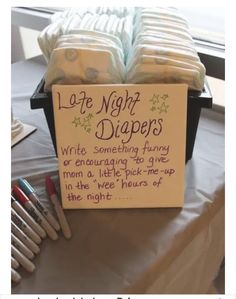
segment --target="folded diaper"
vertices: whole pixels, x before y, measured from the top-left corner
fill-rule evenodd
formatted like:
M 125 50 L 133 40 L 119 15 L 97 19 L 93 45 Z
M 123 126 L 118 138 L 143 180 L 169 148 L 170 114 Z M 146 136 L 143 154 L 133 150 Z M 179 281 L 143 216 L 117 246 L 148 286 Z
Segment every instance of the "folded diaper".
M 135 57 L 142 55 L 162 55 L 171 58 L 177 58 L 187 59 L 195 61 L 199 61 L 197 54 L 187 49 L 175 48 L 172 46 L 156 46 L 152 44 L 140 44 L 135 47 L 131 53 L 130 58 L 127 64 L 127 66 L 130 64 Z
M 185 42 L 178 40 L 166 39 L 166 38 L 148 35 L 147 37 L 146 35 L 140 36 L 140 34 L 138 40 L 137 37 L 135 41 L 133 44 L 133 49 L 135 49 L 138 45 L 142 44 L 149 45 L 165 47 L 169 47 L 175 49 L 180 49 L 185 50 L 192 53 L 193 55 L 197 55 L 197 53 L 195 49 L 191 44 L 192 43 Z M 131 50 L 130 53 L 132 53 Z
M 135 25 L 137 25 L 140 21 L 145 20 L 149 20 L 155 22 L 157 21 L 162 23 L 163 22 L 170 22 L 173 24 L 185 26 L 187 29 L 188 27 L 188 23 L 182 18 L 176 18 L 170 15 L 161 15 L 157 13 L 153 12 L 145 12 L 145 10 L 142 10 L 140 14 L 140 12 L 135 15 Z
M 186 83 L 190 89 L 195 90 L 202 90 L 203 86 L 203 82 L 200 76 L 199 72 L 193 69 L 187 69 L 179 67 L 168 65 L 143 64 L 142 64 L 138 64 L 133 68 L 131 72 L 127 74 L 126 81 L 128 83 L 136 84 L 141 83 Z
M 45 91 L 51 91 L 51 86 L 54 84 L 115 84 L 122 83 L 122 80 L 118 73 L 116 68 L 116 64 L 113 56 L 110 51 L 104 50 L 100 50 L 75 48 L 71 47 L 72 48 L 62 48 L 54 49 L 51 56 L 46 74 L 45 75 L 45 85 L 44 87 Z
M 155 15 L 157 19 L 161 17 L 168 18 L 170 18 L 177 21 L 182 21 L 183 23 L 187 23 L 184 17 L 179 13 L 177 9 L 172 8 L 156 7 L 149 7 L 147 8 L 143 8 L 138 11 L 136 15 L 136 20 L 140 15 L 141 14 L 146 14 L 144 13 Z
M 77 30 L 78 34 L 69 34 L 60 36 L 57 41 L 51 55 L 48 66 L 48 70 L 45 77 L 45 91 L 49 91 L 51 89 L 51 85 L 56 83 L 61 84 L 67 82 L 67 84 L 92 83 L 96 82 L 97 84 L 106 83 L 119 83 L 124 82 L 125 73 L 124 56 L 121 43 L 119 39 L 109 34 L 99 33 L 97 34 L 93 31 Z M 72 53 L 76 59 L 70 59 L 70 53 Z M 90 76 L 93 72 L 96 76 Z
M 87 30 L 75 29 L 76 30 L 71 30 L 67 33 L 70 34 L 78 34 L 91 37 L 102 40 L 106 40 L 107 43 L 111 43 L 114 44 L 121 49 L 123 49 L 123 47 L 120 39 L 116 36 L 103 32 Z
M 41 50 L 47 62 L 49 61 L 51 52 L 53 49 L 58 37 L 62 34 L 62 30 L 61 27 L 63 23 L 63 21 L 59 19 L 54 23 L 48 26 L 39 34 L 38 39 L 38 43 Z
M 100 15 L 95 25 L 94 30 L 101 32 L 104 32 L 108 22 L 109 22 L 109 16 L 107 14 L 104 14 Z
M 62 43 L 69 43 L 73 45 L 75 43 L 82 43 L 87 45 L 94 44 L 100 44 L 109 46 L 114 47 L 120 52 L 120 55 L 123 55 L 122 46 L 121 44 L 117 43 L 113 40 L 107 35 L 105 37 L 99 34 L 98 35 L 94 34 L 87 33 L 85 32 L 77 31 L 78 33 L 69 34 L 60 36 L 57 40 L 55 47 L 56 48 L 60 47 Z
M 113 57 L 115 65 L 116 70 L 122 81 L 125 75 L 125 70 L 123 53 L 118 51 L 118 49 L 112 46 L 108 46 L 100 43 L 84 44 L 86 43 L 76 43 L 70 44 L 72 43 L 68 43 L 62 42 L 64 43 L 60 43 L 60 45 L 56 48 L 70 48 L 72 47 L 76 49 L 85 49 L 101 50 L 105 50 L 110 52 Z
M 142 20 L 135 26 L 135 30 L 134 34 L 136 35 L 136 32 L 139 32 L 144 29 L 148 29 L 150 27 L 161 28 L 165 29 L 174 30 L 187 34 L 189 37 L 189 30 L 186 26 L 180 25 L 174 22 L 169 21 L 167 22 L 165 21 L 163 22 L 155 20 L 156 21 L 146 20 Z
M 148 26 L 148 25 L 144 27 L 138 32 L 142 32 L 146 33 L 150 32 L 157 33 L 165 33 L 170 35 L 174 38 L 175 37 L 179 39 L 185 40 L 192 41 L 192 39 L 191 35 L 185 32 L 178 30 L 179 29 L 164 28 L 160 26 Z
M 166 65 L 175 66 L 188 69 L 192 69 L 198 71 L 202 80 L 204 77 L 206 72 L 205 68 L 201 62 L 199 61 L 192 61 L 192 60 L 177 58 L 179 59 L 170 58 L 166 56 L 162 55 L 141 55 L 134 59 L 131 65 L 127 66 L 127 73 L 131 72 L 137 64 L 149 64 Z

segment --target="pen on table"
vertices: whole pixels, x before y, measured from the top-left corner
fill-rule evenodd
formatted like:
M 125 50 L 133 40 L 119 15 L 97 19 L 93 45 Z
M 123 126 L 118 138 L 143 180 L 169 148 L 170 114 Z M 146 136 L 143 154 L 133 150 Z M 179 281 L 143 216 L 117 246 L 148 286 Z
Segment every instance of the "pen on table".
M 11 280 L 16 283 L 20 282 L 21 280 L 21 276 L 20 275 L 15 269 L 11 268 Z
M 17 269 L 21 266 L 20 265 L 17 260 L 13 257 L 11 255 L 11 268 L 16 269 Z
M 61 228 L 63 233 L 66 238 L 71 238 L 71 231 L 68 223 L 63 210 L 56 194 L 56 190 L 53 182 L 49 176 L 46 176 L 45 180 L 46 186 L 47 191 L 51 199 L 53 204 L 60 223 Z
M 31 186 L 27 180 L 20 178 L 22 179 L 18 179 L 18 182 L 19 186 L 21 189 L 28 197 L 34 204 L 46 219 L 53 227 L 54 229 L 58 231 L 60 230 L 60 226 L 58 222 L 55 218 L 50 212 L 43 204 L 39 199 L 35 191 L 32 186 Z
M 39 244 L 41 243 L 41 239 L 38 235 L 23 219 L 17 214 L 13 208 L 11 208 L 11 217 L 13 221 L 26 235 L 36 243 Z
M 21 205 L 14 197 L 15 196 L 11 195 L 11 203 L 12 207 L 25 221 L 41 238 L 45 238 L 46 237 L 46 233 L 42 227 L 37 223 L 36 222 L 32 217 Z
M 35 265 L 26 257 L 13 245 L 11 245 L 11 249 L 12 255 L 19 263 L 23 268 L 29 272 L 33 272 L 35 269 Z
M 57 240 L 58 238 L 58 236 L 55 230 L 54 229 L 42 215 L 37 209 L 34 205 L 19 187 L 15 185 L 13 188 L 13 193 L 14 193 L 16 197 L 28 211 L 30 214 L 38 224 L 40 224 L 43 229 L 45 230 L 49 237 L 53 240 Z
M 12 232 L 11 234 L 11 243 L 25 256 L 31 260 L 34 258 L 34 253 L 23 244 Z
M 18 239 L 22 241 L 33 253 L 37 254 L 41 251 L 40 250 L 39 246 L 24 233 L 12 220 L 11 222 L 11 232 L 15 234 L 14 235 L 18 237 Z

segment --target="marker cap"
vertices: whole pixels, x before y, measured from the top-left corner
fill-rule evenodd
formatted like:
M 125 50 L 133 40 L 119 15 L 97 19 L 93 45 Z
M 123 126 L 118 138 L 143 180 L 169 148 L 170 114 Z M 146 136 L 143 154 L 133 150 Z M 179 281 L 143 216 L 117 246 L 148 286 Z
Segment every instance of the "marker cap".
M 11 280 L 16 283 L 17 283 L 21 280 L 21 276 L 20 275 L 17 271 L 12 268 L 11 269 Z
M 24 193 L 28 196 L 32 193 L 35 193 L 35 191 L 32 187 L 27 181 L 27 180 L 21 178 L 17 180 L 19 181 L 18 182 L 19 186 Z
M 52 195 L 57 193 L 56 192 L 55 186 L 50 176 L 46 176 L 45 179 L 46 188 L 50 197 Z
M 18 200 L 23 204 L 24 204 L 29 201 L 29 199 L 25 194 L 18 186 L 14 185 L 13 189 L 13 193 Z

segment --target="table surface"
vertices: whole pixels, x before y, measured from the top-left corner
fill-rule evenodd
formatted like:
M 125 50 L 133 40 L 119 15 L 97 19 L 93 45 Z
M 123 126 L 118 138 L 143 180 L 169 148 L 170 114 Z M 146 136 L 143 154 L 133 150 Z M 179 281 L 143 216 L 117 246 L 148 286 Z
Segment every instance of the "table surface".
M 42 242 L 40 254 L 34 259 L 36 270 L 33 274 L 28 274 L 21 268 L 22 281 L 16 285 L 12 285 L 12 293 L 35 294 L 42 294 L 59 293 L 63 294 L 108 293 L 173 293 L 205 293 L 214 277 L 224 255 L 224 115 L 210 110 L 202 110 L 195 145 L 193 157 L 186 165 L 185 192 L 185 202 L 183 208 L 94 210 L 65 210 L 66 215 L 71 227 L 73 235 L 71 240 L 67 240 L 60 234 L 59 240 L 54 241 L 47 239 Z M 29 99 L 46 70 L 41 56 L 30 60 L 16 63 L 12 65 L 12 106 L 15 117 L 26 123 L 37 127 L 37 131 L 12 148 L 12 182 L 20 177 L 26 177 L 35 188 L 40 198 L 48 208 L 52 209 L 44 188 L 44 178 L 46 174 L 51 174 L 58 188 L 58 163 L 53 147 L 43 110 L 31 110 Z

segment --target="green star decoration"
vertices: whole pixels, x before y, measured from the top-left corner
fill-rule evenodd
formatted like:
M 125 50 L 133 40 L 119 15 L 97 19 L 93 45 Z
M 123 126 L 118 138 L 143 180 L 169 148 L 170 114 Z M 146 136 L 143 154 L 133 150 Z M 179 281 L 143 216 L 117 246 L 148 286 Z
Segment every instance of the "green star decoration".
M 159 111 L 159 114 L 163 113 L 167 113 L 168 111 L 169 105 L 166 104 L 168 104 L 168 100 L 169 96 L 168 94 L 160 94 L 156 93 L 158 94 L 153 94 L 152 98 L 149 100 L 152 104 L 150 111 L 154 112 L 155 111 Z
M 150 100 L 150 103 L 151 101 L 154 105 L 159 103 L 159 94 L 155 95 L 157 94 L 153 94 L 153 96 Z
M 163 94 L 161 98 L 163 98 L 161 99 L 165 101 L 169 96 L 168 94 Z
M 81 125 L 80 117 L 74 117 L 74 121 L 73 119 L 72 124 L 74 124 L 75 127 L 79 126 L 80 125 Z
M 87 133 L 90 133 L 91 131 L 91 122 L 90 124 L 91 118 L 94 116 L 91 113 L 89 114 L 83 118 L 77 117 L 75 116 L 73 121 L 72 122 L 72 123 L 75 127 L 76 128 L 79 126 L 84 129 Z
M 162 105 L 157 108 L 159 110 L 159 114 L 161 114 L 163 112 L 167 113 L 168 111 L 169 105 L 165 105 L 167 104 L 164 102 L 161 104 Z
M 89 113 L 87 117 L 89 118 L 87 119 L 89 119 L 93 118 L 93 114 Z
M 153 105 L 150 110 L 153 111 L 157 110 L 156 109 L 155 105 L 154 107 Z

